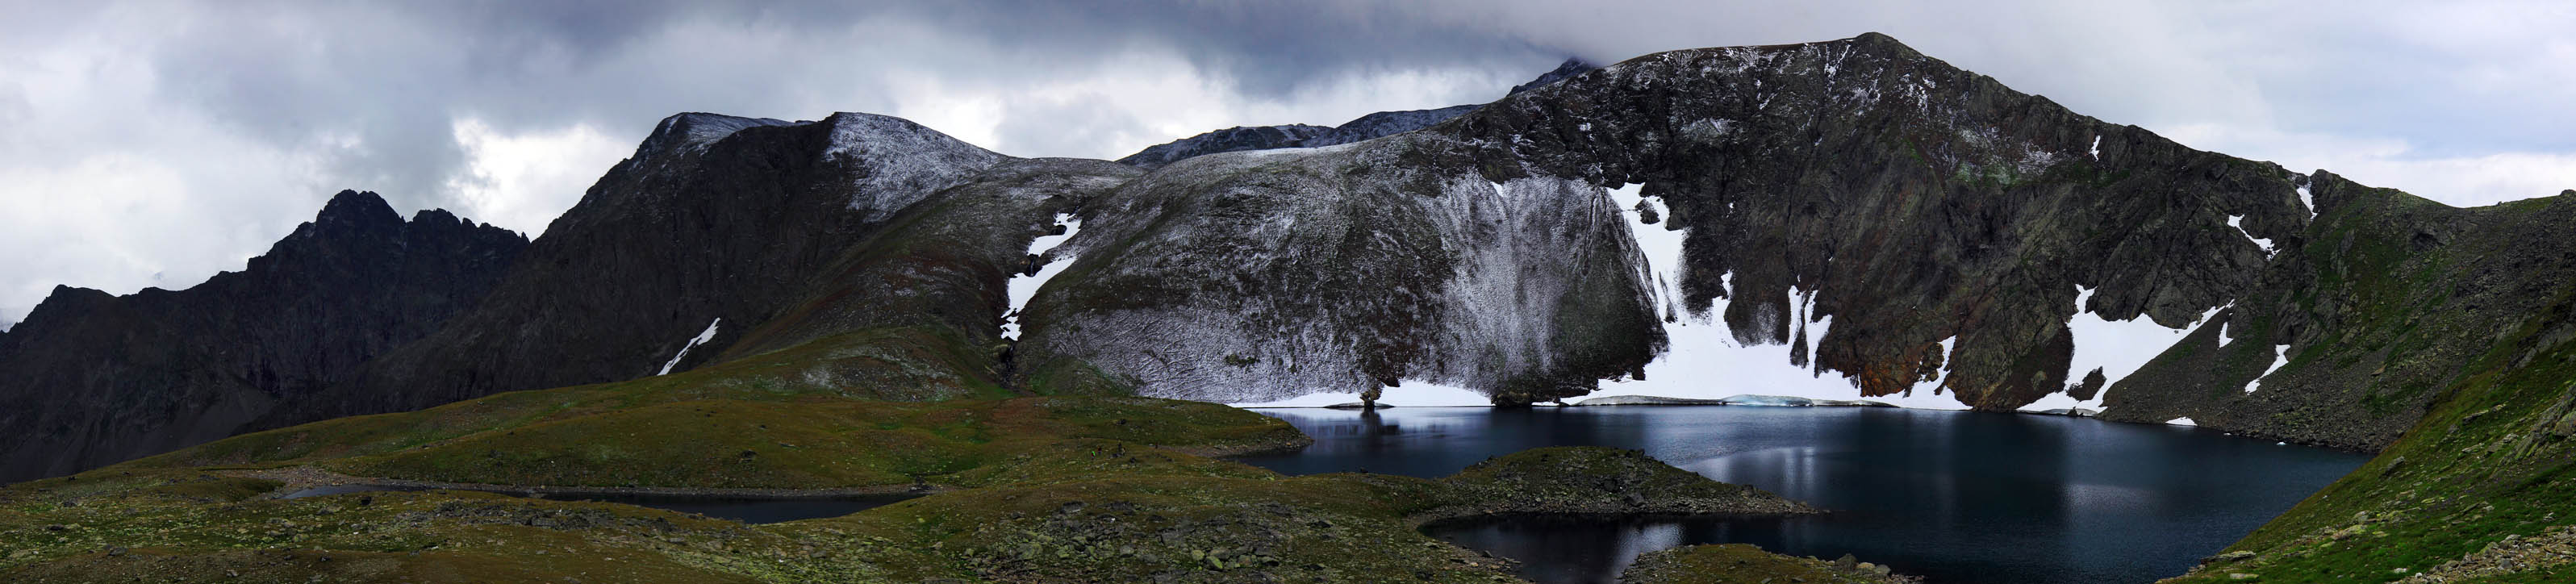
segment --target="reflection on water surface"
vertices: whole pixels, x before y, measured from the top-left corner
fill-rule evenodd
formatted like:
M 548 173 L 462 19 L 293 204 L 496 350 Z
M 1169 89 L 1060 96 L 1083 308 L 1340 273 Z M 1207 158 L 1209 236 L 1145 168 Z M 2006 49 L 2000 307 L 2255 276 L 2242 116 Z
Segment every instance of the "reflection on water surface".
M 1524 562 L 1526 575 L 1541 582 L 1610 582 L 1637 553 L 1695 543 L 1751 543 L 1776 552 L 1831 558 L 1847 553 L 1944 583 L 2142 582 L 2177 575 L 2368 459 L 2363 455 L 2238 438 L 2196 428 L 2111 423 L 2064 417 L 1878 408 L 1771 408 L 1711 406 L 1631 406 L 1562 409 L 1396 408 L 1373 412 L 1315 409 L 1255 410 L 1287 420 L 1317 439 L 1303 452 L 1240 459 L 1291 475 L 1355 470 L 1438 478 L 1492 456 L 1543 446 L 1592 445 L 1631 448 L 1715 479 L 1747 484 L 1836 511 L 1819 517 L 1726 520 L 1513 518 L 1437 526 L 1432 535 Z

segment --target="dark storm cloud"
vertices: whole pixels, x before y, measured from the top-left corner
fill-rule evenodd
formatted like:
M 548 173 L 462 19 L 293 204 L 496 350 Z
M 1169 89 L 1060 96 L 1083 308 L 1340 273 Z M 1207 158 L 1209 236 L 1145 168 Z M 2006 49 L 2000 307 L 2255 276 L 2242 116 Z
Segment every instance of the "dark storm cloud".
M 1248 2 L 1175 0 L 864 2 L 496 1 L 352 3 L 251 1 L 83 3 L 0 0 L 0 117 L 0 227 L 0 303 L 0 320 L 18 318 L 56 282 L 127 292 L 145 285 L 184 286 L 263 250 L 339 188 L 375 189 L 403 209 L 436 207 L 534 232 L 665 115 L 686 110 L 811 120 L 842 109 L 902 115 L 1008 154 L 1115 157 L 1156 142 L 1235 124 L 1334 123 L 1371 111 L 1483 102 L 1570 54 L 1605 63 L 1665 49 L 1810 41 L 1885 31 L 1925 52 L 2114 122 L 2141 124 L 2196 146 L 2339 172 L 2461 203 L 2547 194 L 2576 179 L 2576 128 L 2565 105 L 2576 98 L 2576 43 L 2567 39 L 2570 5 L 2549 3 L 2158 3 L 2034 1 L 1618 2 L 1479 0 Z
M 327 173 L 344 182 L 399 191 L 388 195 L 419 206 L 457 206 L 457 201 L 422 197 L 457 173 L 466 155 L 451 134 L 453 116 L 472 115 L 506 134 L 576 123 L 642 128 L 660 116 L 697 107 L 753 115 L 820 116 L 795 97 L 807 80 L 854 67 L 942 61 L 951 55 L 846 51 L 835 47 L 875 26 L 907 27 L 999 49 L 1007 57 L 1048 60 L 1010 64 L 955 62 L 941 76 L 997 82 L 1038 68 L 1077 67 L 1139 43 L 1171 50 L 1204 70 L 1227 72 L 1226 81 L 1243 94 L 1287 96 L 1305 83 L 1358 68 L 1488 67 L 1546 61 L 1545 49 L 1484 31 L 1406 20 L 1396 10 L 1357 4 L 1325 7 L 1286 3 L 1034 2 L 996 0 L 907 7 L 830 2 L 742 4 L 678 2 L 431 2 L 387 6 L 284 3 L 231 4 L 178 27 L 151 54 L 166 99 L 203 110 L 235 132 L 285 147 L 337 135 L 359 143 L 330 153 Z M 733 30 L 785 44 L 761 55 L 684 51 L 691 30 Z M 863 108 L 885 98 L 851 86 L 842 108 Z

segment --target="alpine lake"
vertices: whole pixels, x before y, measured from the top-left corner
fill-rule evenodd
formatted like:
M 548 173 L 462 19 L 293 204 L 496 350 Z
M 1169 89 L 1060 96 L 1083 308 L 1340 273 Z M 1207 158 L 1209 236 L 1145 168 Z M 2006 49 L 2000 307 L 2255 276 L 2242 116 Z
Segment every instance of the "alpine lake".
M 2261 441 L 2193 427 L 2126 424 L 2063 416 L 1862 407 L 1632 406 L 1550 408 L 1260 409 L 1309 433 L 1316 442 L 1302 451 L 1237 459 L 1289 475 L 1356 471 L 1439 478 L 1491 457 L 1537 447 L 1583 445 L 1633 449 L 1716 480 L 1749 485 L 1829 510 L 1827 514 L 1784 518 L 1587 518 L 1522 516 L 1430 525 L 1425 533 L 1461 546 L 1519 561 L 1523 576 L 1541 583 L 1613 582 L 1639 553 L 1703 543 L 1749 543 L 1777 553 L 1833 559 L 1848 554 L 1938 583 L 2144 582 L 2179 574 L 2369 459 L 2363 454 Z

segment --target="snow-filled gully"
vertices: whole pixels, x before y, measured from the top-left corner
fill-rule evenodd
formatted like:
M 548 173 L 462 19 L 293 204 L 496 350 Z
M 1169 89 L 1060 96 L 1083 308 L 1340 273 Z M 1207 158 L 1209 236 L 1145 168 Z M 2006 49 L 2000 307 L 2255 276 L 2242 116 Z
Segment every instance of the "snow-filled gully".
M 689 340 L 655 375 L 667 375 L 682 361 L 690 350 L 711 340 L 718 332 L 721 322 L 721 318 L 715 318 L 699 335 Z
M 1054 220 L 1055 224 L 1065 228 L 1063 234 L 1041 236 L 1032 241 L 1026 253 L 1046 260 L 1035 274 L 1017 273 L 1006 283 L 1011 308 L 1005 314 L 1001 335 L 1003 339 L 1016 340 L 1021 330 L 1018 320 L 1020 313 L 1047 281 L 1069 268 L 1073 258 L 1071 253 L 1050 257 L 1048 253 L 1075 235 L 1080 230 L 1080 219 L 1069 213 L 1058 213 Z
M 1707 311 L 1695 313 L 1685 306 L 1679 286 L 1686 229 L 1668 229 L 1670 222 L 1643 223 L 1640 205 L 1661 217 L 1670 217 L 1659 201 L 1643 197 L 1641 184 L 1629 184 L 1607 190 L 1613 203 L 1627 220 L 1636 244 L 1647 260 L 1648 281 L 1656 311 L 1666 317 L 1665 328 L 1670 348 L 1644 367 L 1644 379 L 1620 378 L 1603 382 L 1597 391 L 1566 402 L 1605 396 L 1650 396 L 1701 399 L 1713 399 L 1745 394 L 1773 395 L 1835 400 L 1857 399 L 1857 389 L 1842 375 L 1821 375 L 1808 368 L 1790 364 L 1790 344 L 1743 344 L 1736 340 L 1722 318 L 1730 300 L 1720 297 Z M 1912 394 L 1864 398 L 1906 407 L 1934 409 L 1965 409 L 1964 405 L 1945 395 L 1932 395 L 1928 383 Z M 1779 315 L 1805 322 L 1807 343 L 1822 339 L 1832 327 L 1831 317 L 1811 318 L 1794 290 L 1789 299 L 1797 314 Z M 1732 274 L 1722 277 L 1731 286 Z

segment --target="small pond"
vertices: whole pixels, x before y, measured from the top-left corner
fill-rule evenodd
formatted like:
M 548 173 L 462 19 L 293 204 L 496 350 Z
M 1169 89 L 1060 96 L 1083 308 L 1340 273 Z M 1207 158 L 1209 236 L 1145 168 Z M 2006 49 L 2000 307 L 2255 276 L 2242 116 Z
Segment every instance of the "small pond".
M 549 494 L 542 497 L 549 499 L 617 503 L 649 507 L 757 524 L 842 516 L 916 497 L 912 494 L 867 495 L 816 497 L 764 497 L 622 494 L 583 493 L 579 494 Z M 432 489 L 413 486 L 366 484 L 315 486 L 284 495 L 286 499 L 380 491 L 423 491 Z M 496 490 L 487 492 L 515 496 L 530 496 L 529 492 Z

